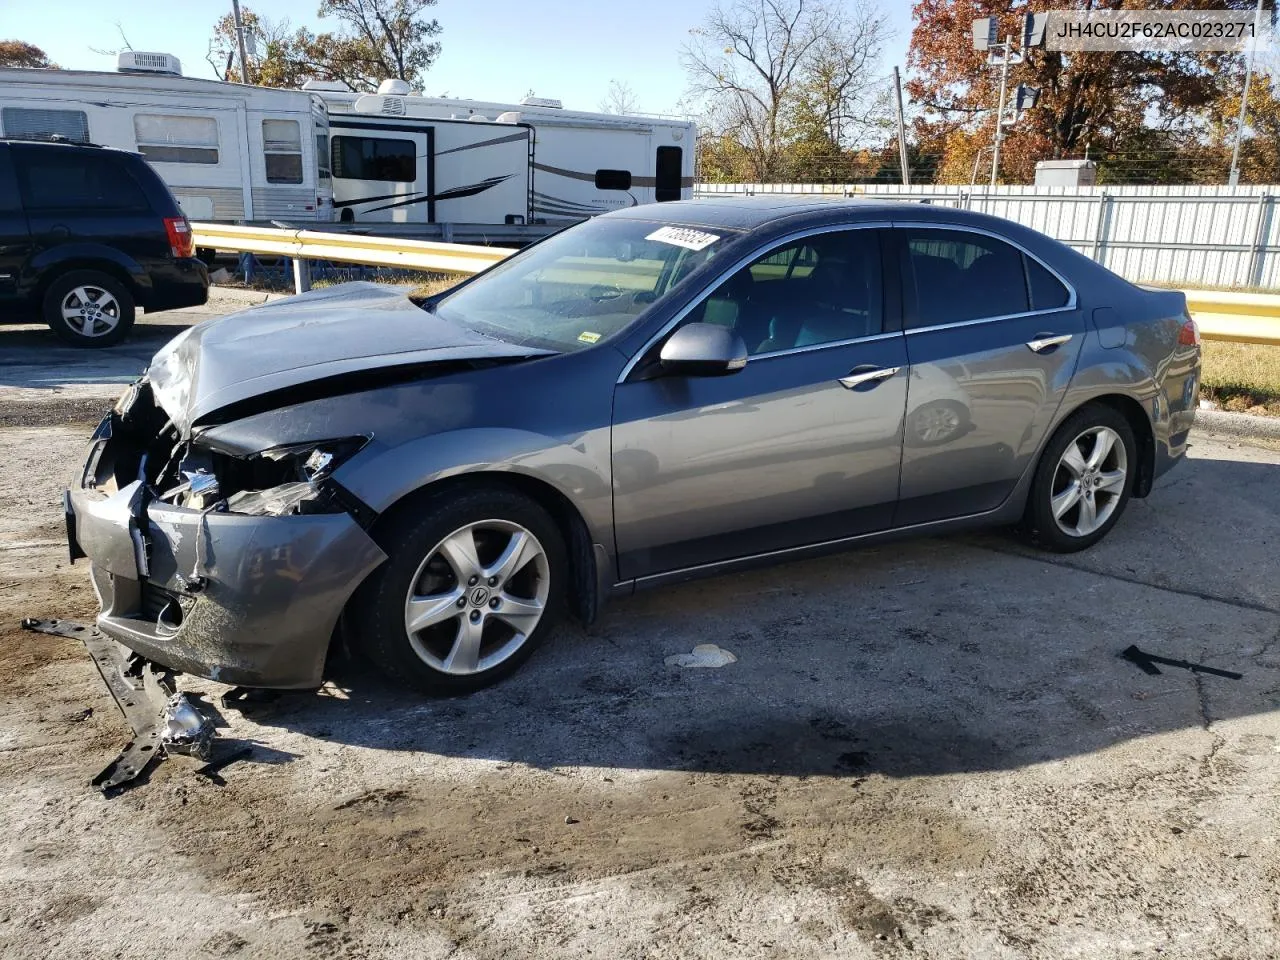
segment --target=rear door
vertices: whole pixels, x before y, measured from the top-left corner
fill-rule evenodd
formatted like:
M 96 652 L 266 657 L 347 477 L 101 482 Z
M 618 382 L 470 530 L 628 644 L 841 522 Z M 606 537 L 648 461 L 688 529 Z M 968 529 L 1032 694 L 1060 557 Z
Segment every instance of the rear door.
M 140 264 L 170 257 L 170 247 L 160 214 L 153 211 L 143 188 L 127 169 L 130 157 L 95 148 L 56 148 L 15 144 L 11 146 L 20 191 L 29 221 L 36 258 L 58 247 L 111 247 Z
M 0 301 L 10 300 L 18 295 L 19 283 L 32 250 L 32 242 L 27 220 L 20 199 L 17 184 L 8 149 L 0 145 Z
M 893 230 L 902 276 L 907 351 L 910 363 L 900 497 L 894 523 L 899 526 L 984 512 L 1002 504 L 1029 465 L 1063 397 L 1075 368 L 1086 326 L 1073 290 L 1042 262 L 1006 240 L 986 232 L 957 228 L 911 226 Z

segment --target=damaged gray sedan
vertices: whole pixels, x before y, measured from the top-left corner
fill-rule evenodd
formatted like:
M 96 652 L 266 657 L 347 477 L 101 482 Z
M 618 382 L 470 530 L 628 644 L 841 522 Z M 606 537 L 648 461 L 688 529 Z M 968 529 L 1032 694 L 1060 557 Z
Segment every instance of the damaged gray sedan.
M 675 202 L 615 212 L 562 232 L 443 294 L 417 303 L 399 289 L 357 283 L 308 294 L 198 325 L 166 345 L 95 431 L 86 465 L 65 499 L 72 556 L 90 558 L 102 632 L 160 665 L 240 686 L 317 687 L 334 638 L 344 633 L 391 677 L 437 693 L 466 692 L 503 676 L 530 655 L 562 610 L 590 623 L 605 599 L 644 586 L 836 549 L 900 533 L 932 533 L 984 524 L 1018 524 L 1036 544 L 1062 552 L 1092 546 L 1184 451 L 1198 401 L 1200 341 L 1181 294 L 1141 290 L 1037 232 L 992 217 L 920 205 L 766 198 Z

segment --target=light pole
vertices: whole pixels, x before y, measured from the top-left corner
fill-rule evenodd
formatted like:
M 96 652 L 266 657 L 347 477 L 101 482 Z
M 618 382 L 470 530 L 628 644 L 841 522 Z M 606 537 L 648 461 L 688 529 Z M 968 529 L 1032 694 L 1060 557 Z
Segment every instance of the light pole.
M 1005 100 L 1010 62 L 1013 55 L 1011 38 L 1006 36 L 1005 42 L 1001 45 L 1001 78 L 995 124 L 994 143 L 990 185 L 993 189 L 997 184 L 1001 142 L 1003 138 L 1004 114 Z
M 245 34 L 241 14 L 239 0 L 232 0 L 233 18 L 241 67 L 241 83 L 250 84 L 248 59 L 246 51 Z
M 1257 0 L 1254 23 L 1254 41 L 1248 53 L 1245 79 L 1242 95 L 1229 175 L 1229 185 L 1236 186 L 1239 181 L 1239 159 L 1247 112 L 1247 104 L 1251 83 L 1256 45 L 1256 37 L 1261 25 L 1262 5 L 1264 0 Z
M 1013 50 L 1013 37 L 1007 34 L 1003 42 L 998 42 L 999 23 L 994 16 L 972 21 L 973 49 L 988 52 L 988 66 L 1001 66 L 1001 75 L 993 141 L 990 185 L 993 189 L 997 183 L 1001 145 L 1004 135 L 1003 129 L 1006 123 L 1004 115 L 1010 65 L 1022 62 L 1023 56 Z M 1043 44 L 1047 15 L 1030 13 L 1024 15 L 1021 44 L 1022 50 Z M 1040 91 L 1019 84 L 1014 117 L 1007 122 L 1014 123 L 1024 108 L 1024 98 L 1027 106 L 1033 105 Z

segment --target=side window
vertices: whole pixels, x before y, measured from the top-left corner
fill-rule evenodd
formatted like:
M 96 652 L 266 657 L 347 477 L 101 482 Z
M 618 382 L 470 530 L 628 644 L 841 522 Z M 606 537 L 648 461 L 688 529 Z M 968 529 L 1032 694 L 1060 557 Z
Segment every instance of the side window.
M 959 230 L 903 229 L 907 262 L 904 266 L 904 281 L 913 297 L 915 308 L 907 318 L 907 328 L 960 322 L 1027 312 L 1029 301 L 1021 251 L 1002 241 L 980 234 Z
M 751 355 L 863 338 L 884 332 L 884 312 L 878 232 L 871 228 L 818 235 L 775 249 L 728 277 L 689 315 L 688 322 L 716 323 L 732 328 L 744 340 Z
M 149 210 L 149 205 L 141 187 L 126 170 L 108 155 L 88 155 L 94 148 L 84 150 L 49 148 L 12 151 L 24 204 L 29 212 L 44 210 L 70 210 L 80 212 L 128 212 Z
M 413 141 L 408 140 L 334 135 L 331 140 L 332 146 L 333 174 L 336 178 L 411 183 L 417 180 L 415 148 Z
M 1066 306 L 1070 299 L 1070 292 L 1058 279 L 1033 258 L 1024 255 L 1032 310 L 1052 309 Z
M 6 137 L 20 139 L 49 140 L 56 136 L 74 142 L 89 143 L 89 133 L 87 115 L 83 110 L 37 109 L 6 107 L 0 110 L 0 124 Z
M 655 178 L 655 201 L 662 202 L 679 200 L 681 195 L 682 147 L 662 146 L 656 149 Z
M 299 184 L 303 182 L 303 169 L 300 124 L 295 120 L 263 120 L 262 124 L 266 177 L 269 183 Z
M 139 152 L 151 162 L 213 164 L 219 163 L 217 120 L 211 117 L 136 114 L 134 120 L 136 141 Z

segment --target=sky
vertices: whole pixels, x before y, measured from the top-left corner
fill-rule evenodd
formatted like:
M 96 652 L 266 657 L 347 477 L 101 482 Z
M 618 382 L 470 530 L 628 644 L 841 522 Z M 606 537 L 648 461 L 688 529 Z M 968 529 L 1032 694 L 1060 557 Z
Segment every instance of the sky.
M 641 112 L 677 112 L 686 83 L 678 52 L 714 0 L 646 0 L 638 5 L 596 0 L 440 0 L 433 14 L 442 26 L 442 54 L 427 75 L 426 94 L 514 102 L 531 90 L 538 96 L 559 98 L 570 109 L 597 110 L 613 78 L 627 83 L 634 92 Z M 214 22 L 232 7 L 229 0 L 0 0 L 0 38 L 20 39 L 38 45 L 60 66 L 70 69 L 115 70 L 115 57 L 93 51 L 122 48 L 117 21 L 134 50 L 172 53 L 180 59 L 187 76 L 214 77 L 213 70 L 205 58 Z M 316 18 L 319 0 L 241 0 L 263 16 L 317 29 L 334 29 L 336 24 Z M 881 67 L 885 74 L 904 64 L 911 26 L 909 0 L 879 0 L 895 35 L 887 46 Z

